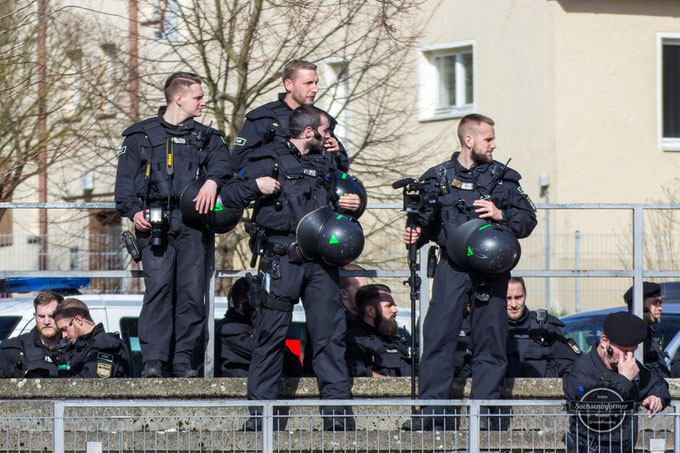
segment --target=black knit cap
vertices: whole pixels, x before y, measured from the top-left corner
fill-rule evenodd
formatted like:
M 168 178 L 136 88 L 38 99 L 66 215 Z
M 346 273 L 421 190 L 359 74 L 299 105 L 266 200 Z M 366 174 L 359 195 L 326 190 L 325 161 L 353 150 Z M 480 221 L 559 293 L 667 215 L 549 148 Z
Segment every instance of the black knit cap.
M 651 282 L 643 281 L 643 298 L 651 297 L 655 297 L 660 296 L 661 292 L 661 288 L 659 284 Z M 626 303 L 630 305 L 632 303 L 633 293 L 633 287 L 631 286 L 626 292 L 623 297 Z
M 640 318 L 627 312 L 615 312 L 606 316 L 603 326 L 603 332 L 613 344 L 625 347 L 635 346 L 644 341 L 647 335 L 647 327 L 645 322 Z

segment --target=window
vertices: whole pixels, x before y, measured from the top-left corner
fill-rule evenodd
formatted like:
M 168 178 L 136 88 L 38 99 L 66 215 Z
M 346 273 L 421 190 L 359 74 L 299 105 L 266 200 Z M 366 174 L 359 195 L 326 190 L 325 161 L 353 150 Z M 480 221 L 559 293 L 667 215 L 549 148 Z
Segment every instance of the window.
M 326 65 L 327 69 L 324 74 L 325 84 L 328 89 L 329 101 L 328 112 L 336 119 L 337 124 L 334 130 L 334 134 L 341 142 L 350 156 L 352 156 L 349 132 L 351 118 L 348 104 L 350 93 L 350 66 L 349 62 L 343 59 L 333 59 L 328 61 Z
M 658 36 L 658 117 L 659 142 L 662 149 L 668 151 L 680 151 L 680 34 L 664 34 Z
M 474 111 L 474 47 L 472 42 L 431 46 L 421 49 L 421 57 L 419 63 L 419 120 L 424 121 L 460 117 Z

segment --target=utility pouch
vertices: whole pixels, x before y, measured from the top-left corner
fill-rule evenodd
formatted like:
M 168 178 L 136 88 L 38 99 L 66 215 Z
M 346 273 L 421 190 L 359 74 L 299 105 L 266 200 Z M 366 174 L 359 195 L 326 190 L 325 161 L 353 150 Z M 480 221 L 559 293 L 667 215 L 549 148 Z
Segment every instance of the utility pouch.
M 298 242 L 293 242 L 295 243 L 291 243 L 288 249 L 288 259 L 291 264 L 300 264 L 304 263 L 304 258 L 301 252 L 298 247 Z
M 258 275 L 259 276 L 254 276 L 250 273 L 246 273 L 245 277 L 249 287 L 248 292 L 248 299 L 250 304 L 253 308 L 257 310 L 261 306 L 263 298 L 263 293 L 266 295 L 263 288 L 262 278 Z
M 437 255 L 438 247 L 432 246 L 429 250 L 428 254 L 427 267 L 427 278 L 434 278 L 438 262 Z
M 141 259 L 141 253 L 135 237 L 134 237 L 130 231 L 124 231 L 122 234 L 122 238 L 124 242 L 128 252 L 133 260 L 138 263 Z

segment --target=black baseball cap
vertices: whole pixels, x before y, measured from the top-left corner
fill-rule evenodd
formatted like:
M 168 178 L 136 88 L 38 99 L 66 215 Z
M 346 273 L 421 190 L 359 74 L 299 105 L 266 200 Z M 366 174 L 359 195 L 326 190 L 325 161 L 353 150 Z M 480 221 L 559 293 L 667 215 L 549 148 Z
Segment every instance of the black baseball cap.
M 603 332 L 613 344 L 626 347 L 635 346 L 644 341 L 647 336 L 647 325 L 642 319 L 625 311 L 612 313 L 606 316 L 603 325 Z

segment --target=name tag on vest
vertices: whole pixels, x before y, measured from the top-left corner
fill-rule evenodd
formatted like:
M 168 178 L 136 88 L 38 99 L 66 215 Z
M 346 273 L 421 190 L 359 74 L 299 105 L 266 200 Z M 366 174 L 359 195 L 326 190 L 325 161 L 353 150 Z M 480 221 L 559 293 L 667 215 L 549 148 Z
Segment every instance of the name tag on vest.
M 315 177 L 317 177 L 317 171 L 313 169 L 303 169 L 303 173 L 308 176 Z
M 171 141 L 174 143 L 181 144 L 185 144 L 186 142 L 185 138 L 181 137 L 171 137 Z
M 474 187 L 473 183 L 467 182 L 463 182 L 457 179 L 455 179 L 451 184 L 452 186 L 462 190 L 472 190 L 475 188 Z

